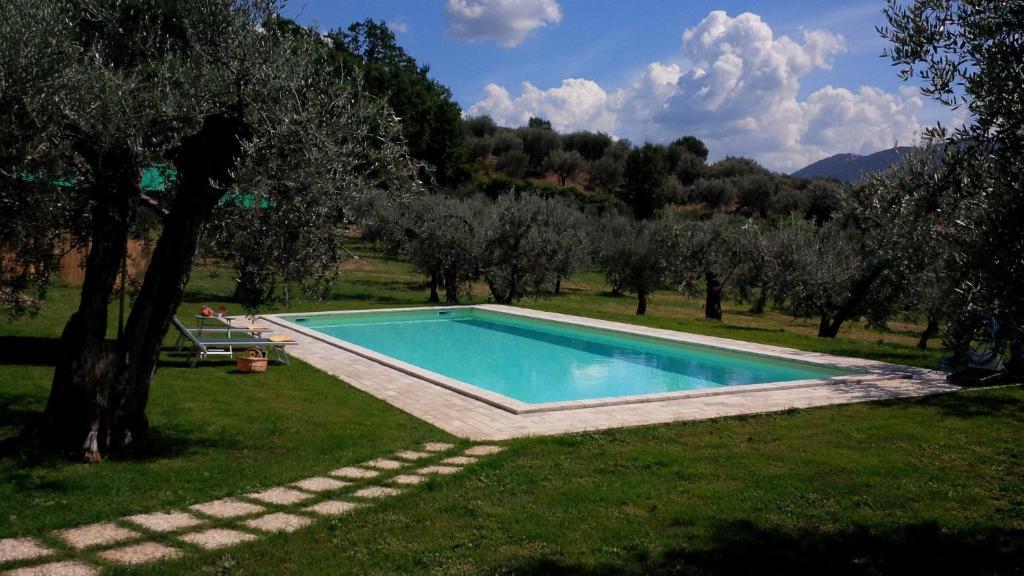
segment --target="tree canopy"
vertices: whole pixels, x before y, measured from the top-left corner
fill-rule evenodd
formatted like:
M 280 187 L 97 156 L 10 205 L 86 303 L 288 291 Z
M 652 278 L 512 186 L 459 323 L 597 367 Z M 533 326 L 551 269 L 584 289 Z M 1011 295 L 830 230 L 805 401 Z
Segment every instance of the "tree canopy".
M 79 307 L 66 326 L 44 421 L 37 431 L 40 439 L 57 448 L 76 450 L 85 445 L 87 456 L 94 459 L 103 451 L 125 452 L 144 442 L 149 427 L 145 414 L 150 382 L 165 333 L 179 303 L 204 231 L 224 240 L 236 253 L 242 278 L 279 274 L 291 280 L 304 273 L 288 264 L 297 256 L 314 277 L 330 273 L 339 256 L 336 231 L 359 192 L 378 188 L 398 194 L 415 189 L 415 166 L 406 155 L 399 121 L 380 99 L 362 94 L 356 81 L 330 63 L 329 48 L 316 32 L 283 25 L 271 4 L 256 1 L 226 2 L 135 0 L 115 1 L 17 0 L 0 4 L 0 135 L 0 199 L 14 233 L 0 235 L 0 253 L 11 254 L 11 270 L 33 269 L 31 274 L 2 275 L 4 300 L 18 303 L 31 280 L 44 284 L 56 262 L 39 257 L 67 241 L 89 246 Z M 129 233 L 145 214 L 159 238 L 119 340 L 106 341 L 108 309 Z M 159 198 L 140 190 L 142 166 L 159 162 L 173 168 L 175 178 Z M 254 201 L 240 202 L 239 189 Z
M 401 121 L 401 129 L 411 155 L 433 168 L 433 176 L 440 185 L 454 185 L 468 178 L 462 166 L 465 150 L 460 108 L 453 99 L 450 89 L 429 77 L 429 67 L 418 64 L 397 42 L 393 32 L 383 23 L 367 19 L 328 34 L 336 53 L 340 55 L 344 69 L 354 69 L 361 72 L 364 90 L 385 100 Z

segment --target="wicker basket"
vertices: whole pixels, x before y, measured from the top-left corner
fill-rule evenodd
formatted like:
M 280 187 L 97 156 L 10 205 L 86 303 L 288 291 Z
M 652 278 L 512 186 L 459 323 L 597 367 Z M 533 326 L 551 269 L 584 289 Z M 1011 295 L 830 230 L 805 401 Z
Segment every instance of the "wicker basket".
M 246 351 L 240 356 L 236 358 L 236 363 L 238 371 L 243 373 L 262 372 L 266 371 L 268 363 L 267 358 L 257 349 L 253 348 Z

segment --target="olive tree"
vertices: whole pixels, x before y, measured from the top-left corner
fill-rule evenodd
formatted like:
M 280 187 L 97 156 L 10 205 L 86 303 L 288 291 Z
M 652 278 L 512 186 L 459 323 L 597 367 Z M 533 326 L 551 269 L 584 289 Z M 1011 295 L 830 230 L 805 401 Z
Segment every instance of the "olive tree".
M 480 224 L 483 217 L 483 200 L 479 198 L 459 199 L 442 196 L 428 196 L 411 201 L 411 213 L 405 224 L 405 235 L 409 244 L 409 253 L 411 260 L 432 277 L 430 301 L 437 301 L 436 286 L 439 279 L 444 289 L 446 302 L 452 304 L 459 303 L 459 295 L 465 291 L 466 286 L 478 277 L 478 258 L 476 253 Z
M 864 317 L 873 324 L 883 324 L 896 313 L 907 307 L 907 299 L 929 262 L 930 247 L 937 230 L 947 225 L 943 212 L 936 209 L 946 186 L 946 174 L 936 159 L 937 150 L 927 147 L 908 156 L 903 164 L 875 174 L 851 192 L 839 212 L 820 227 L 803 220 L 791 220 L 774 235 L 778 244 L 773 251 L 774 269 L 772 284 L 780 304 L 795 316 L 819 316 L 819 337 L 835 337 L 845 321 Z
M 397 194 L 412 187 L 415 169 L 405 156 L 398 119 L 378 100 L 360 93 L 358 83 L 325 65 L 327 45 L 313 32 L 299 34 L 280 23 L 275 4 L 258 0 L 161 2 L 156 0 L 91 1 L 14 0 L 0 4 L 0 193 L 12 229 L 37 231 L 2 235 L 0 251 L 18 258 L 38 253 L 43 243 L 69 237 L 89 246 L 79 306 L 64 328 L 52 388 L 37 435 L 50 446 L 68 450 L 85 449 L 87 459 L 97 460 L 102 452 L 125 452 L 142 443 L 147 435 L 146 405 L 163 338 L 183 294 L 204 231 L 219 226 L 236 232 L 254 222 L 265 232 L 237 245 L 241 251 L 259 242 L 275 245 L 266 266 L 280 269 L 287 239 L 298 232 L 306 235 L 300 244 L 319 254 L 315 274 L 329 269 L 336 239 L 332 227 L 310 231 L 301 215 L 312 209 L 315 224 L 337 222 L 354 196 L 365 190 L 385 188 Z M 156 247 L 119 339 L 106 341 L 108 310 L 130 228 L 145 211 L 155 220 Z M 149 197 L 140 188 L 141 167 L 157 161 L 173 166 L 176 176 L 167 194 Z M 24 288 L 45 280 L 55 263 L 23 261 L 14 267 L 32 266 L 37 278 L 15 279 L 2 290 L 5 300 L 17 302 Z
M 611 284 L 613 293 L 628 291 L 637 295 L 636 315 L 645 315 L 650 295 L 665 283 L 671 264 L 670 258 L 675 224 L 664 218 L 637 220 L 628 216 L 612 214 L 594 222 L 594 260 Z
M 540 216 L 539 228 L 541 253 L 539 257 L 549 266 L 553 277 L 553 290 L 556 295 L 561 294 L 561 281 L 582 270 L 589 262 L 590 240 L 587 218 L 580 210 L 564 201 L 553 199 L 547 201 L 547 207 Z
M 1021 24 L 1024 19 L 1024 4 L 1019 0 L 1005 1 L 983 0 L 919 0 L 906 4 L 890 0 L 884 10 L 888 25 L 878 30 L 892 45 L 886 52 L 905 80 L 919 79 L 923 94 L 943 104 L 969 111 L 967 124 L 950 134 L 938 126 L 933 135 L 951 141 L 948 166 L 953 173 L 942 210 L 954 216 L 946 229 L 962 279 L 956 289 L 955 324 L 974 328 L 956 331 L 963 336 L 953 349 L 965 351 L 974 335 L 982 332 L 994 320 L 999 326 L 999 335 L 1010 351 L 1009 370 L 1017 376 L 1024 376 L 1024 228 L 1021 224 L 1024 206 L 1024 105 L 1024 36 Z
M 586 252 L 584 221 L 578 210 L 558 200 L 546 199 L 534 195 L 513 192 L 504 194 L 487 204 L 480 221 L 478 256 L 481 275 L 488 285 L 494 300 L 499 303 L 508 304 L 526 295 L 542 293 L 560 285 L 560 280 L 578 269 Z
M 564 187 L 567 179 L 575 176 L 579 172 L 583 165 L 583 159 L 579 152 L 556 149 L 550 152 L 545 160 L 544 167 L 551 172 L 557 175 L 559 179 L 560 185 Z
M 676 229 L 678 234 L 670 271 L 673 281 L 681 291 L 696 293 L 703 289 L 705 297 L 705 319 L 722 320 L 722 302 L 727 290 L 731 289 L 735 280 L 741 277 L 740 273 L 746 265 L 745 238 L 746 231 L 740 220 L 723 214 L 717 214 L 706 220 L 680 222 Z

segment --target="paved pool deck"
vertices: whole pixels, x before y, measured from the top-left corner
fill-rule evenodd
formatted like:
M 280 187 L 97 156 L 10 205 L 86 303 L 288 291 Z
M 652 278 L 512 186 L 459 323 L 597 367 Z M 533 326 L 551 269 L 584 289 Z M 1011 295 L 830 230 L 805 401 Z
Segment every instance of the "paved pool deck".
M 958 390 L 941 372 L 726 339 L 507 306 L 479 305 L 480 309 L 695 344 L 727 348 L 793 360 L 825 364 L 869 372 L 863 377 L 715 389 L 632 400 L 626 403 L 566 403 L 551 410 L 518 412 L 492 399 L 485 391 L 441 379 L 429 380 L 388 359 L 284 320 L 285 315 L 264 315 L 263 320 L 274 325 L 275 332 L 293 337 L 299 344 L 288 348 L 291 355 L 454 435 L 473 440 L 502 440 L 521 437 L 570 433 L 780 411 L 792 409 L 928 395 Z

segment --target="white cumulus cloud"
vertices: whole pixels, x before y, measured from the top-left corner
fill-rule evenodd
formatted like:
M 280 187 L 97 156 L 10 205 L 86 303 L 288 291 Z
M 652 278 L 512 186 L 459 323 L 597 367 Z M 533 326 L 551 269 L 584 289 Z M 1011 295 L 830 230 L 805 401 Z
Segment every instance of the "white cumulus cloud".
M 445 15 L 450 25 L 448 32 L 453 36 L 470 41 L 493 40 L 505 47 L 514 47 L 521 43 L 530 32 L 537 28 L 560 22 L 562 16 L 560 6 L 556 0 L 448 0 L 445 9 Z
M 485 98 L 471 106 L 467 113 L 471 115 L 489 114 L 499 124 L 517 126 L 526 124 L 531 116 L 541 117 L 552 122 L 553 128 L 563 132 L 584 129 L 613 133 L 616 128 L 616 114 L 610 104 L 610 97 L 597 83 L 586 79 L 568 78 L 558 87 L 542 90 L 528 82 L 523 82 L 521 95 L 514 97 L 502 86 L 491 84 L 485 87 Z
M 801 79 L 815 70 L 830 69 L 835 56 L 845 51 L 844 37 L 821 30 L 805 30 L 799 40 L 775 35 L 768 24 L 755 14 L 745 13 L 733 17 L 716 10 L 682 34 L 682 49 L 676 62 L 650 64 L 624 86 L 610 91 L 587 79 L 567 79 L 559 86 L 544 90 L 524 81 L 521 94 L 514 96 L 502 86 L 488 85 L 485 98 L 470 107 L 469 114 L 491 114 L 500 124 L 521 125 L 531 116 L 547 117 L 559 130 L 598 129 L 639 142 L 646 140 L 665 142 L 689 133 L 706 141 L 714 159 L 733 154 L 753 157 L 774 170 L 791 171 L 830 154 L 842 152 L 868 153 L 894 145 L 915 143 L 922 127 L 918 119 L 924 105 L 920 96 L 907 89 L 892 93 L 866 85 L 854 90 L 826 85 L 800 98 Z

